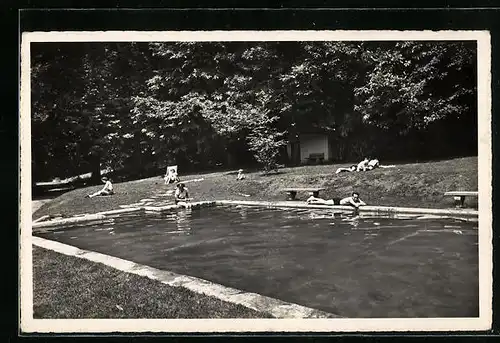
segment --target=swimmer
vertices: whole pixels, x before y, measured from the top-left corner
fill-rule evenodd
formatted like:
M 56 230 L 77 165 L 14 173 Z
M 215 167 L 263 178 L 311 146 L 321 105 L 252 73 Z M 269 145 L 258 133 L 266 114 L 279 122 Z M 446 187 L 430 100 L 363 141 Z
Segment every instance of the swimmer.
M 360 206 L 364 206 L 367 204 L 359 198 L 359 193 L 357 192 L 353 192 L 351 196 L 349 197 L 344 198 L 340 200 L 340 205 L 349 205 L 359 209 Z
M 349 205 L 355 207 L 356 209 L 362 206 L 366 205 L 366 203 L 359 198 L 359 193 L 357 192 L 353 192 L 351 196 L 341 199 L 335 198 L 327 200 L 320 198 L 315 197 L 313 196 L 309 197 L 306 201 L 307 204 L 334 205 Z

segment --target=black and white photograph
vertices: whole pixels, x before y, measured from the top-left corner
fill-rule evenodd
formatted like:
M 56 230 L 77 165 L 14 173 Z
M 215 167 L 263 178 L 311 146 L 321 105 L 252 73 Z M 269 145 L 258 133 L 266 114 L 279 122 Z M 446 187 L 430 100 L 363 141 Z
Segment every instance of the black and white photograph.
M 21 236 L 21 329 L 26 332 L 282 332 L 487 330 L 492 321 L 492 205 L 490 37 L 487 31 L 212 31 L 118 32 L 23 32 L 21 39 Z

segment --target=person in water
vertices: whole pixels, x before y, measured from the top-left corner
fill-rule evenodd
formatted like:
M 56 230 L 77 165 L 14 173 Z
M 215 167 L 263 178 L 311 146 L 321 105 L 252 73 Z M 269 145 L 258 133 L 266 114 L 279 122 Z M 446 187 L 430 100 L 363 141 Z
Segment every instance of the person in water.
M 339 203 L 341 205 L 349 205 L 359 209 L 360 206 L 364 206 L 367 204 L 359 198 L 359 193 L 357 192 L 353 192 L 351 196 L 341 199 Z
M 106 177 L 104 177 L 100 180 L 104 183 L 105 183 L 104 187 L 100 190 L 92 194 L 86 195 L 86 197 L 91 198 L 95 197 L 96 196 L 103 196 L 110 195 L 114 194 L 112 182 Z
M 174 194 L 176 206 L 177 205 L 183 206 L 187 208 L 191 206 L 192 205 L 188 202 L 190 201 L 188 190 L 183 183 L 179 183 L 178 185 L 177 183 L 176 189 Z
M 310 197 L 306 200 L 307 204 L 311 204 L 332 205 L 349 205 L 358 208 L 361 206 L 363 206 L 367 204 L 359 198 L 359 193 L 357 192 L 353 192 L 351 196 L 342 199 L 336 198 L 331 199 L 327 200 L 320 198 L 319 198 L 312 196 Z

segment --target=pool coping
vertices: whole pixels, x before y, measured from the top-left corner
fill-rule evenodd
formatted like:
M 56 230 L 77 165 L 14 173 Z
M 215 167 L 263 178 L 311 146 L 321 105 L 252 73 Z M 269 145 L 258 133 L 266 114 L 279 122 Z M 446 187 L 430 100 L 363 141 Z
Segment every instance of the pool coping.
M 452 218 L 464 220 L 478 220 L 479 211 L 470 209 L 441 209 L 400 207 L 378 206 L 360 206 L 358 213 L 364 215 L 384 216 L 411 215 L 416 216 L 421 215 L 433 218 Z M 32 223 L 32 229 L 56 227 L 71 224 L 75 224 L 92 221 L 97 222 L 107 221 L 114 216 L 127 213 L 142 211 L 148 213 L 159 213 L 181 208 L 182 206 L 172 204 L 163 206 L 141 206 L 111 210 L 90 214 L 82 214 L 60 219 L 34 220 Z M 353 213 L 355 209 L 350 206 L 308 204 L 304 202 L 294 201 L 261 201 L 239 200 L 215 200 L 213 201 L 207 201 L 193 202 L 190 208 L 195 209 L 220 205 L 258 206 L 272 208 L 318 209 L 332 210 L 336 214 Z
M 478 217 L 480 211 L 469 209 L 443 209 L 421 208 L 400 207 L 384 206 L 361 206 L 358 210 L 359 213 L 372 214 L 376 215 L 379 214 L 403 214 L 426 215 L 432 215 L 450 217 L 450 216 L 459 217 Z M 352 206 L 334 205 L 328 205 L 308 204 L 304 202 L 294 201 L 260 201 L 238 200 L 216 200 L 216 204 L 221 205 L 232 205 L 255 206 L 287 208 L 314 209 L 322 209 L 337 210 L 336 213 L 352 213 L 356 210 Z
M 84 214 L 74 215 L 67 218 L 40 220 L 41 218 L 32 222 L 32 228 L 45 228 L 56 227 L 71 224 L 76 224 L 90 221 L 99 222 L 105 221 L 117 215 L 141 211 L 148 213 L 171 211 L 172 210 L 181 208 L 183 206 L 171 204 L 173 205 L 157 206 L 141 206 L 104 211 L 91 214 Z M 202 201 L 200 202 L 194 202 L 190 205 L 192 209 L 196 209 L 204 207 L 211 207 L 216 205 L 215 201 Z
M 195 277 L 172 272 L 155 268 L 112 256 L 92 251 L 82 249 L 62 243 L 38 237 L 32 237 L 32 244 L 42 248 L 54 251 L 69 256 L 85 259 L 96 263 L 100 263 L 118 270 L 155 280 L 172 287 L 182 287 L 190 290 L 196 293 L 214 297 L 227 302 L 244 306 L 262 313 L 267 313 L 278 319 L 289 318 L 299 319 L 324 318 L 344 318 L 335 314 L 265 296 L 255 293 L 232 288 L 203 279 Z

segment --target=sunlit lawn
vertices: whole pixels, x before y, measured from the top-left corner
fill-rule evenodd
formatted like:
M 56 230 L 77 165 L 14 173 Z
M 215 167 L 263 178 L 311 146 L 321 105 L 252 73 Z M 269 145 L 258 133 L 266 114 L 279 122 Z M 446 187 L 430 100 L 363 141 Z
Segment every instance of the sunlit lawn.
M 215 173 L 184 175 L 179 170 L 182 181 L 204 178 L 203 181 L 185 183 L 195 200 L 234 199 L 257 200 L 285 200 L 285 193 L 280 189 L 292 186 L 315 186 L 327 188 L 320 196 L 326 198 L 347 196 L 353 191 L 360 192 L 361 198 L 370 205 L 423 207 L 430 208 L 444 208 L 453 206 L 453 199 L 444 196 L 445 191 L 462 190 L 478 190 L 477 157 L 469 157 L 436 162 L 396 165 L 396 168 L 378 169 L 367 172 L 334 174 L 337 168 L 345 165 L 328 165 L 304 166 L 293 168 L 283 168 L 277 174 L 263 175 L 258 171 L 246 173 L 246 179 L 238 181 L 235 174 Z M 66 193 L 44 205 L 34 214 L 34 218 L 49 214 L 71 215 L 116 209 L 120 206 L 138 202 L 143 199 L 174 189 L 175 185 L 165 185 L 161 176 L 115 184 L 115 195 L 107 197 L 84 198 L 85 194 L 98 190 L 100 186 L 96 186 L 79 189 Z M 477 206 L 475 199 L 466 199 L 469 206 Z M 305 194 L 298 194 L 298 200 L 305 200 Z
M 182 287 L 172 287 L 151 279 L 120 271 L 104 265 L 75 257 L 68 256 L 34 246 L 33 250 L 34 312 L 34 318 L 272 318 L 267 314 L 261 313 L 240 305 L 225 302 L 216 298 L 196 293 Z

